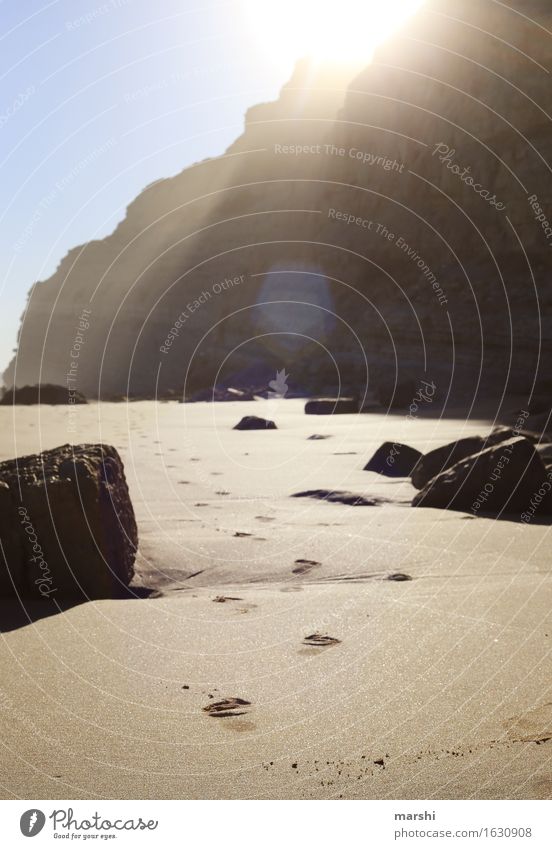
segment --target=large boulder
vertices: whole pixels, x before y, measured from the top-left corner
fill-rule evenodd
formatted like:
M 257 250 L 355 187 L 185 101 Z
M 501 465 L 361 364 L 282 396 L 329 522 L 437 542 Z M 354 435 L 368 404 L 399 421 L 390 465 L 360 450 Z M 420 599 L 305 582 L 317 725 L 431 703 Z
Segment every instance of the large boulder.
M 520 519 L 525 511 L 538 502 L 539 513 L 552 514 L 552 485 L 547 476 L 547 471 L 533 444 L 523 437 L 515 437 L 462 460 L 435 477 L 413 498 L 412 506 L 421 507 L 445 508 L 475 513 L 496 513 L 517 514 Z
M 463 459 L 479 453 L 487 448 L 513 438 L 516 434 L 513 430 L 506 428 L 498 428 L 486 437 L 477 436 L 464 438 L 440 447 L 422 456 L 413 471 L 412 476 L 412 483 L 416 488 L 421 489 L 434 477 Z
M 413 472 L 417 464 L 422 457 L 421 452 L 404 444 L 398 443 L 384 442 L 377 450 L 365 466 L 363 470 L 372 471 L 385 476 L 395 478 L 409 477 Z
M 312 399 L 307 402 L 305 406 L 305 414 L 310 415 L 329 415 L 358 413 L 359 409 L 359 401 L 353 398 L 345 398 L 322 398 Z
M 48 384 L 26 386 L 6 390 L 0 401 L 0 405 L 34 405 L 39 403 L 48 405 L 77 404 L 86 404 L 87 400 L 80 392 L 63 386 Z
M 272 430 L 277 429 L 276 425 L 273 421 L 265 419 L 264 418 L 251 415 L 243 417 L 238 424 L 234 426 L 234 429 L 239 430 Z
M 14 591 L 21 595 L 101 598 L 116 595 L 129 584 L 134 574 L 134 563 L 138 542 L 137 528 L 121 459 L 115 448 L 101 444 L 66 446 L 0 463 L 0 529 L 5 558 L 0 565 L 0 593 L 7 594 Z

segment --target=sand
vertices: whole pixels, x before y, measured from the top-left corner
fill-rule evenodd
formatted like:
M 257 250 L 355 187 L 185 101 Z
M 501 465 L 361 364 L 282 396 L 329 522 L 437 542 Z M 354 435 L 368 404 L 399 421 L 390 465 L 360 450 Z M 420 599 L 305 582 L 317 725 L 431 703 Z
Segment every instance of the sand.
M 157 597 L 89 602 L 46 617 L 1 603 L 0 696 L 0 771 L 5 798 L 549 798 L 552 793 L 552 689 L 549 654 L 552 643 L 552 590 L 547 526 L 469 517 L 465 514 L 409 507 L 414 490 L 408 481 L 392 481 L 361 469 L 383 440 L 402 440 L 423 451 L 463 435 L 487 432 L 490 422 L 378 415 L 304 416 L 301 400 L 182 405 L 175 403 L 92 404 L 77 409 L 78 435 L 68 434 L 66 409 L 58 407 L 0 409 L 0 459 L 74 441 L 103 441 L 115 444 L 124 459 L 141 538 L 136 586 L 154 588 Z M 321 488 L 348 490 L 383 502 L 377 506 L 349 506 L 291 497 L 296 492 Z M 240 418 L 251 413 L 276 420 L 278 431 L 252 432 L 231 430 Z M 203 709 L 225 699 L 240 699 L 236 704 L 209 711 Z M 312 634 L 335 638 L 325 646 Z M 399 572 L 412 580 L 389 580 Z

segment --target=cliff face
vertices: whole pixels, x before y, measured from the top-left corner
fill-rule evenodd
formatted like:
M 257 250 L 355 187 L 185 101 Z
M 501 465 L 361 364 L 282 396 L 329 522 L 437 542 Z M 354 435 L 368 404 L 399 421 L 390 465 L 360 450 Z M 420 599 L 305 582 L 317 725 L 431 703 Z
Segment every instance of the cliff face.
M 285 367 L 297 385 L 313 389 L 331 384 L 363 390 L 365 382 L 415 373 L 437 381 L 441 395 L 530 390 L 534 378 L 548 373 L 552 352 L 549 271 L 552 234 L 542 219 L 552 219 L 552 173 L 549 165 L 551 100 L 548 52 L 552 10 L 539 0 L 501 5 L 485 0 L 433 1 L 344 89 L 344 72 L 301 65 L 277 102 L 254 107 L 247 113 L 245 132 L 223 156 L 194 165 L 172 179 L 158 181 L 140 193 L 111 237 L 71 250 L 51 279 L 34 285 L 21 326 L 17 355 L 4 374 L 6 385 L 45 382 L 65 384 L 73 369 L 73 387 L 88 395 L 182 393 L 242 374 Z

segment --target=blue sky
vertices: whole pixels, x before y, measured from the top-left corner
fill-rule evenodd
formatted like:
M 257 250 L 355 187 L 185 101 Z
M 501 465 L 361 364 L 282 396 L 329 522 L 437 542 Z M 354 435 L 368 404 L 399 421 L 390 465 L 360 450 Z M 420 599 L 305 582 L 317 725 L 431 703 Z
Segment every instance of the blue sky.
M 18 323 L 31 283 L 49 277 L 69 247 L 109 233 L 123 216 L 126 206 L 144 186 L 156 179 L 174 174 L 194 161 L 220 153 L 242 130 L 244 113 L 249 105 L 275 98 L 292 71 L 292 62 L 269 55 L 247 26 L 241 0 L 214 2 L 207 0 L 25 0 L 0 0 L 0 182 L 2 189 L 0 240 L 0 371 L 7 364 L 16 340 Z

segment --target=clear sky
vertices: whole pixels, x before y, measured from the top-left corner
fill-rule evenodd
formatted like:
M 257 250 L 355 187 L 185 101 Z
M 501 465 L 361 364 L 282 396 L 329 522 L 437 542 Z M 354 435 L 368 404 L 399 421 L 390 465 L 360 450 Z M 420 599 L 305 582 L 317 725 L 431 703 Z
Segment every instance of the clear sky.
M 0 218 L 0 371 L 6 366 L 15 343 L 18 324 L 30 284 L 48 277 L 71 246 L 108 234 L 124 215 L 125 207 L 145 185 L 161 177 L 173 175 L 190 163 L 220 153 L 242 132 L 245 109 L 255 103 L 273 99 L 292 72 L 292 57 L 269 55 L 247 23 L 242 0 L 45 0 L 0 0 Z

